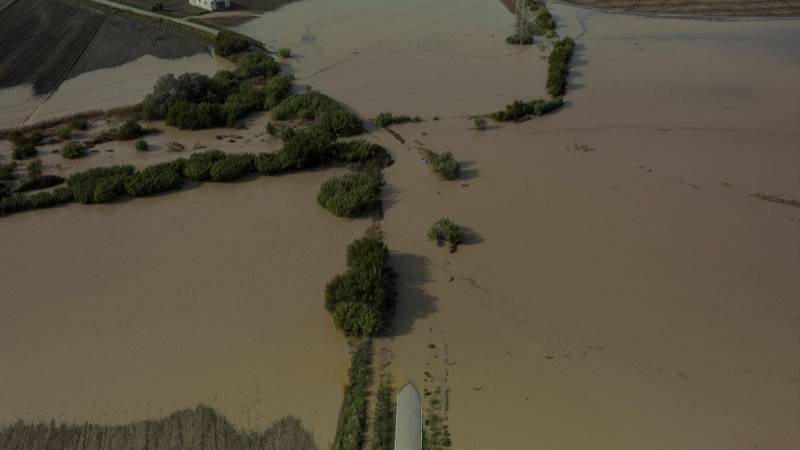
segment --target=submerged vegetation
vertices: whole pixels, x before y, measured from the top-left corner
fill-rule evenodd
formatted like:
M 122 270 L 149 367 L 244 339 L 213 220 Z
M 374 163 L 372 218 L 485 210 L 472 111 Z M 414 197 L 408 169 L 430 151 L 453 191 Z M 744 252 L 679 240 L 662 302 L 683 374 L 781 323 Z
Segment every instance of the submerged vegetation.
M 371 444 L 373 450 L 394 450 L 395 422 L 396 418 L 395 415 L 396 409 L 394 399 L 395 392 L 392 386 L 391 377 L 387 374 L 382 374 L 376 397 L 375 414 Z
M 428 233 L 428 238 L 437 243 L 437 245 L 442 246 L 445 242 L 449 244 L 449 248 L 451 253 L 456 251 L 459 244 L 463 243 L 465 238 L 465 234 L 462 228 L 451 220 L 447 218 L 443 218 L 434 223 Z
M 377 127 L 382 128 L 397 124 L 410 123 L 417 123 L 422 121 L 422 118 L 418 116 L 398 115 L 394 115 L 388 112 L 382 112 L 377 115 L 373 120 L 373 121 Z
M 552 99 L 537 99 L 530 101 L 514 100 L 511 104 L 507 105 L 505 110 L 498 111 L 490 115 L 492 119 L 500 122 L 521 120 L 531 116 L 540 116 L 561 108 L 564 104 L 563 98 L 559 98 Z
M 356 344 L 351 355 L 351 365 L 348 371 L 348 382 L 345 388 L 344 397 L 340 411 L 338 424 L 332 448 L 334 450 L 361 450 L 366 440 L 369 389 L 372 382 L 373 373 L 372 368 L 373 351 L 371 341 L 367 340 Z
M 440 154 L 428 149 L 421 148 L 420 151 L 433 170 L 443 178 L 447 180 L 454 180 L 458 178 L 460 173 L 460 165 L 451 152 L 448 151 Z
M 350 244 L 347 251 L 347 271 L 335 277 L 327 284 L 325 294 L 325 307 L 332 314 L 336 327 L 348 336 L 373 337 L 378 335 L 387 327 L 394 312 L 397 297 L 396 274 L 389 264 L 389 251 L 376 231 Z
M 310 91 L 305 93 L 297 93 L 290 96 L 273 108 L 271 112 L 274 119 L 278 120 L 301 119 L 314 121 L 313 126 L 336 137 L 345 137 L 358 135 L 364 131 L 362 121 L 353 113 L 347 110 L 332 98 L 317 91 Z

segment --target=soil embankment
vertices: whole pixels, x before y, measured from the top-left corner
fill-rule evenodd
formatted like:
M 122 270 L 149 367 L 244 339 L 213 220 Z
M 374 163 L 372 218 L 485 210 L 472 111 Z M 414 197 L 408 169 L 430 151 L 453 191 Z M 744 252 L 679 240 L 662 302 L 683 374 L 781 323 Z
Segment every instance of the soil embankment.
M 198 450 L 282 450 L 286 449 L 301 450 L 316 450 L 313 435 L 304 429 L 299 419 L 289 416 L 280 419 L 264 430 L 259 432 L 238 430 L 224 417 L 209 407 L 201 405 L 193 409 L 181 410 L 159 420 L 145 420 L 123 425 L 74 424 L 18 422 L 0 427 L 0 448 L 19 450 L 163 450 L 179 448 Z
M 709 0 L 687 1 L 663 0 L 565 0 L 570 3 L 615 12 L 680 15 L 710 17 L 795 17 L 800 16 L 800 0 L 784 0 L 780 1 L 758 0 Z

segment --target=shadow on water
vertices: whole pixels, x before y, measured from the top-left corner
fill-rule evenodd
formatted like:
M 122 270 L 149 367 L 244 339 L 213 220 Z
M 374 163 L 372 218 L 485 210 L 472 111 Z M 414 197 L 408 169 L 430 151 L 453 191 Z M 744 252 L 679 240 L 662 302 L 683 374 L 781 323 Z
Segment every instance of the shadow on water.
M 477 232 L 469 227 L 461 226 L 464 233 L 464 241 L 459 245 L 473 245 L 483 243 L 484 241 L 483 237 Z
M 390 337 L 406 335 L 413 331 L 415 322 L 438 310 L 435 303 L 436 299 L 425 291 L 424 285 L 431 280 L 430 263 L 427 257 L 403 253 L 391 253 L 390 263 L 397 273 L 398 297 L 398 303 L 393 326 L 389 333 Z
M 385 212 L 392 208 L 397 202 L 400 190 L 396 186 L 387 183 L 382 189 L 382 199 L 383 211 Z
M 459 161 L 460 168 L 461 168 L 458 179 L 461 180 L 469 180 L 481 177 L 478 170 L 474 168 L 475 161 L 471 161 Z

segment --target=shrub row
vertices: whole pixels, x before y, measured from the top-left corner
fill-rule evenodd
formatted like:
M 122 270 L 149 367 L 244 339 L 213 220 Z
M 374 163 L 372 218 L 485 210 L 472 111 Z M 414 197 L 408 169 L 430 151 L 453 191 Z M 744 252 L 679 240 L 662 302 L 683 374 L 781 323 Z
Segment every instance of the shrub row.
M 532 115 L 537 116 L 549 113 L 562 107 L 564 103 L 563 98 L 550 99 L 552 100 L 538 99 L 527 102 L 520 100 L 514 100 L 511 104 L 507 105 L 505 110 L 496 112 L 491 114 L 491 118 L 497 121 L 510 121 L 522 119 Z
M 351 365 L 348 371 L 348 382 L 345 388 L 338 425 L 332 446 L 332 450 L 361 450 L 365 444 L 367 427 L 369 390 L 372 380 L 372 346 L 371 341 L 365 341 L 360 343 L 353 349 L 351 357 Z
M 347 271 L 335 277 L 327 284 L 325 294 L 325 307 L 333 316 L 335 326 L 349 336 L 359 336 L 374 337 L 384 330 L 391 319 L 397 299 L 396 274 L 389 264 L 389 250 L 378 235 L 371 233 L 366 236 L 351 243 L 347 250 Z
M 427 149 L 421 149 L 421 152 L 430 165 L 433 171 L 439 174 L 443 178 L 447 180 L 453 180 L 457 179 L 460 173 L 460 166 L 458 162 L 449 151 L 440 154 Z
M 125 188 L 124 184 L 127 178 L 135 172 L 134 166 L 126 165 L 124 166 L 116 166 L 96 168 L 91 169 L 71 175 L 67 180 L 67 187 L 72 190 L 75 200 L 84 204 L 101 203 L 112 201 L 124 192 Z
M 373 121 L 377 127 L 382 128 L 395 124 L 412 123 L 422 122 L 422 117 L 416 116 L 412 117 L 407 115 L 394 115 L 388 112 L 382 112 L 377 115 L 373 120 Z
M 125 182 L 125 190 L 128 195 L 133 197 L 151 195 L 179 188 L 183 185 L 183 178 L 181 172 L 186 160 L 182 158 L 173 162 L 163 163 L 148 167 L 128 177 Z
M 566 37 L 556 43 L 548 59 L 548 76 L 546 85 L 547 91 L 552 97 L 557 97 L 563 95 L 566 89 L 569 65 L 574 49 L 574 42 L 570 37 Z
M 381 206 L 381 188 L 384 183 L 381 172 L 371 171 L 360 171 L 355 173 L 334 177 L 325 181 L 321 186 L 317 197 L 318 203 L 323 207 L 339 217 L 357 217 L 380 212 Z
M 221 56 L 225 57 L 248 50 L 251 44 L 251 40 L 240 34 L 227 30 L 220 30 L 215 38 L 214 45 L 215 53 Z
M 42 192 L 27 196 L 20 194 L 16 194 L 0 199 L 0 215 L 4 215 L 25 210 L 46 208 L 73 201 L 73 191 L 65 187 L 60 187 L 48 192 Z

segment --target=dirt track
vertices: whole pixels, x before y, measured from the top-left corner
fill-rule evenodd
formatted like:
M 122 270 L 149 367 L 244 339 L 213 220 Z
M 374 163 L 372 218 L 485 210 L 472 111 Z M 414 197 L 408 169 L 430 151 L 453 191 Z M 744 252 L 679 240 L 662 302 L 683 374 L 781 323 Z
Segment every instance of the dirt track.
M 110 15 L 84 8 L 64 0 L 29 0 L 16 2 L 0 13 L 0 54 L 4 55 L 0 63 L 0 88 L 7 88 L 31 82 L 36 95 L 52 92 L 63 80 L 87 71 L 117 66 L 148 54 L 161 58 L 175 58 L 207 52 L 207 47 L 186 37 L 122 15 Z
M 179 411 L 159 420 L 147 420 L 125 425 L 108 426 L 91 424 L 70 425 L 20 422 L 0 428 L 0 449 L 35 450 L 121 450 L 191 448 L 196 450 L 219 449 L 256 450 L 278 450 L 291 448 L 297 450 L 316 450 L 312 436 L 295 417 L 286 417 L 278 421 L 262 432 L 239 432 L 222 416 L 209 407 L 199 406 L 194 409 Z
M 800 0 L 657 0 L 567 0 L 571 3 L 611 11 L 656 14 L 671 14 L 697 16 L 732 17 L 787 17 L 800 16 Z

